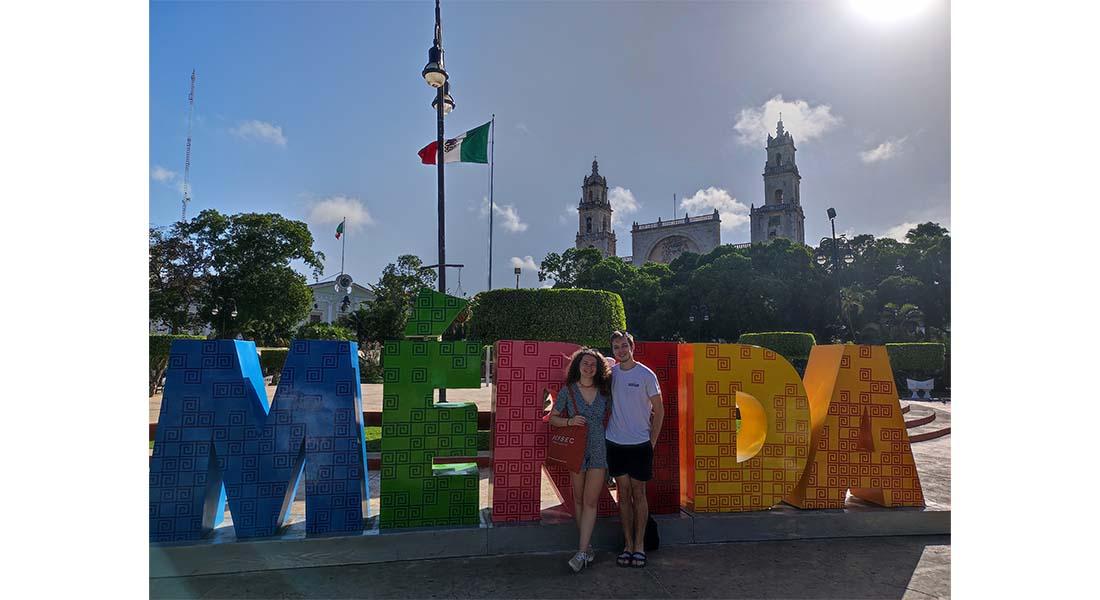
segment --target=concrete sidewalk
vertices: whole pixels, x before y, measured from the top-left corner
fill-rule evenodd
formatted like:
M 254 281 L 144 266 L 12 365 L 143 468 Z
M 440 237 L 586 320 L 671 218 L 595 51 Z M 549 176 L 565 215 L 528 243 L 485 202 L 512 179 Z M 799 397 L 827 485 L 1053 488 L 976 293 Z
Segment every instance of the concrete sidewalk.
M 553 553 L 444 559 L 156 579 L 149 581 L 151 598 L 388 598 L 392 597 L 505 598 L 696 598 L 950 598 L 950 536 L 916 536 L 668 546 L 652 554 L 646 569 L 618 569 L 612 552 L 599 552 L 595 565 L 574 576 L 565 564 L 571 553 Z

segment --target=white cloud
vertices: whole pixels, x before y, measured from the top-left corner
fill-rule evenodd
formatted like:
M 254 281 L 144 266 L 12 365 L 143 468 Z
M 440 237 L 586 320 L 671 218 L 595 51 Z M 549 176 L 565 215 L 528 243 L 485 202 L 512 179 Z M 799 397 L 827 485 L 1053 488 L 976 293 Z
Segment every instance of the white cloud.
M 721 221 L 721 228 L 728 231 L 741 227 L 749 222 L 749 207 L 739 201 L 725 190 L 711 186 L 705 189 L 700 189 L 690 197 L 681 200 L 680 207 L 688 213 L 703 214 L 711 212 L 715 209 L 719 210 Z
M 526 135 L 530 135 L 530 130 L 526 124 L 522 122 L 518 122 L 515 126 L 517 130 Z
M 890 159 L 895 157 L 901 152 L 903 145 L 906 141 L 908 136 L 904 137 L 885 141 L 872 149 L 860 152 L 860 158 L 865 163 L 871 163 Z
M 151 178 L 156 181 L 162 183 L 169 183 L 175 180 L 178 175 L 179 174 L 158 165 L 151 170 Z
M 764 144 L 769 134 L 774 135 L 777 122 L 781 112 L 785 128 L 800 142 L 810 141 L 821 136 L 842 123 L 842 118 L 831 113 L 831 106 L 824 104 L 813 106 L 804 100 L 785 101 L 781 95 L 777 95 L 759 107 L 744 108 L 740 112 L 734 128 L 738 135 L 738 142 L 747 145 L 756 146 Z
M 237 127 L 230 129 L 231 133 L 243 139 L 250 139 L 274 144 L 285 147 L 288 142 L 282 131 L 282 127 L 271 123 L 257 120 L 250 120 L 240 123 Z
M 639 210 L 639 205 L 631 190 L 616 186 L 611 188 L 608 193 L 608 200 L 612 208 L 612 228 L 617 223 L 627 222 L 625 220 L 628 215 L 635 213 Z
M 309 222 L 319 225 L 338 225 L 346 216 L 348 229 L 355 230 L 374 223 L 374 221 L 365 205 L 359 199 L 342 195 L 336 195 L 324 198 L 313 203 L 308 218 Z
M 514 233 L 526 231 L 528 227 L 528 223 L 523 223 L 514 205 L 505 205 L 494 202 L 493 209 L 495 217 L 500 219 L 499 223 L 508 231 Z M 488 216 L 489 202 L 487 197 L 483 197 L 482 203 L 478 214 L 483 218 Z
M 511 262 L 514 268 L 516 267 L 534 272 L 538 272 L 538 266 L 535 264 L 532 256 L 528 255 L 523 258 L 515 257 L 516 256 L 511 257 Z
M 914 228 L 919 224 L 915 222 L 905 222 L 888 229 L 878 237 L 883 238 L 892 238 L 900 242 L 907 242 L 906 235 L 910 229 Z
M 566 203 L 565 206 L 564 212 L 557 217 L 560 224 L 567 224 L 576 219 L 578 210 L 576 205 Z

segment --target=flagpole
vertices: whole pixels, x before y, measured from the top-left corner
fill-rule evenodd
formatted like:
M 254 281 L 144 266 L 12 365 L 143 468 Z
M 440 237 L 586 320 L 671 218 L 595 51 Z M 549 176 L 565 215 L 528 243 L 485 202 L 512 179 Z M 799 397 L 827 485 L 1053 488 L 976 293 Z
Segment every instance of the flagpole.
M 346 245 L 346 239 L 347 235 L 346 226 L 346 217 L 342 221 L 343 231 L 341 237 L 342 244 L 341 259 L 341 275 L 344 274 L 344 256 Z
M 495 112 L 491 118 L 490 153 L 490 192 L 489 197 L 490 201 L 489 220 L 489 255 L 488 278 L 488 290 L 492 290 L 492 265 L 493 253 L 492 249 L 493 233 L 493 214 L 494 210 L 493 187 L 494 159 L 495 133 Z

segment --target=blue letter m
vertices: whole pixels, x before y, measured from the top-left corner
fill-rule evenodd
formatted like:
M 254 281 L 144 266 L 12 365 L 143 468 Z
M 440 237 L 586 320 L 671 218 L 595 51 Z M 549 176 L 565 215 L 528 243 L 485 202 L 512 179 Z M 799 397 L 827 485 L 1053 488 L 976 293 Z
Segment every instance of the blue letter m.
M 174 340 L 171 350 L 165 388 L 150 468 L 150 542 L 199 540 L 221 521 L 227 496 L 237 538 L 271 536 L 286 523 L 302 474 L 306 480 L 306 533 L 352 533 L 362 531 L 367 498 L 365 453 L 357 347 L 354 342 L 302 340 L 292 342 L 270 412 L 254 342 L 227 340 Z

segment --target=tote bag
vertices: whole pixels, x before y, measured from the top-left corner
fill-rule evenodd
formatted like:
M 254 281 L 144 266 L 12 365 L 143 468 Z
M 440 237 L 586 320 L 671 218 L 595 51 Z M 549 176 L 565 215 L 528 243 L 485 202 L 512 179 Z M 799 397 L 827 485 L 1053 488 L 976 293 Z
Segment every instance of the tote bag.
M 546 463 L 562 465 L 572 472 L 580 472 L 583 463 L 587 439 L 587 424 L 561 427 L 550 427 Z M 567 386 L 567 391 L 572 402 L 572 416 L 576 416 L 578 412 L 576 401 L 571 388 Z

